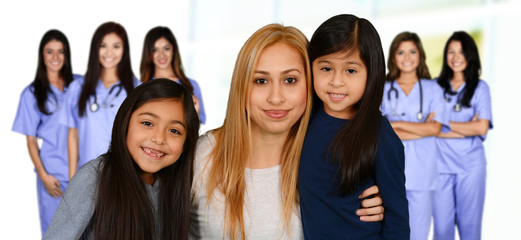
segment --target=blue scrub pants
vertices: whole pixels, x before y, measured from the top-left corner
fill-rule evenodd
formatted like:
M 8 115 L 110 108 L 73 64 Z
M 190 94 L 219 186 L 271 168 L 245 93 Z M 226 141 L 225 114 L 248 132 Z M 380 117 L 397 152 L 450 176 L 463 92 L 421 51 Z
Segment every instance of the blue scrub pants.
M 455 226 L 458 227 L 459 236 L 461 240 L 471 240 L 481 239 L 481 229 L 485 195 L 486 179 L 486 168 L 482 167 L 463 174 L 441 174 L 438 178 L 438 185 L 439 189 L 436 192 L 436 197 L 434 201 L 434 239 L 452 240 L 455 239 Z
M 411 235 L 410 236 L 410 240 L 427 240 L 429 234 L 432 216 L 432 209 L 433 197 L 434 191 L 406 190 L 407 197 L 409 210 L 409 222 Z
M 37 193 L 39 209 L 42 237 L 44 236 L 46 231 L 48 227 L 60 202 L 61 198 L 55 198 L 50 195 L 47 191 L 42 181 L 37 177 Z M 64 193 L 69 181 L 60 181 L 60 187 Z

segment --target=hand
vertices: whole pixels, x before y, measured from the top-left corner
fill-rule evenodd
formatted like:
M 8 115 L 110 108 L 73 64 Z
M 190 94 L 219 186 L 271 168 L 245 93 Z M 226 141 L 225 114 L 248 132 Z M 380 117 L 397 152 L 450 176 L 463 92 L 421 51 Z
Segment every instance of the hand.
M 63 191 L 61 190 L 59 181 L 53 176 L 48 174 L 46 174 L 40 178 L 42 181 L 44 185 L 44 186 L 49 194 L 54 197 L 57 198 L 61 197 L 63 195 Z
M 194 109 L 195 108 L 198 115 L 199 115 L 200 111 L 200 107 L 199 100 L 195 95 L 192 95 L 194 105 Z
M 471 120 L 472 121 L 478 121 L 479 113 L 476 113 Z
M 382 205 L 383 202 L 381 196 L 379 195 L 379 191 L 378 186 L 374 185 L 364 191 L 359 197 L 361 199 L 365 198 L 362 202 L 362 208 L 357 210 L 357 215 L 359 215 L 361 221 L 370 222 L 375 222 L 382 221 L 384 217 L 384 208 Z M 373 196 L 370 198 L 367 198 L 371 196 Z
M 435 112 L 433 112 L 429 113 L 429 114 L 425 120 L 425 122 L 434 122 L 434 117 L 436 116 Z

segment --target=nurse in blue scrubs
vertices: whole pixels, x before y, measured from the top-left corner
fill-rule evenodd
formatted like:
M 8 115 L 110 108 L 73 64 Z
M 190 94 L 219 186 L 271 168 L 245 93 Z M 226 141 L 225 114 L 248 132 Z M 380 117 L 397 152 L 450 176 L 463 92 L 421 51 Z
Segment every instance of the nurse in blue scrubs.
M 141 77 L 141 81 L 144 82 L 154 78 L 163 78 L 170 79 L 179 83 L 186 87 L 188 91 L 192 93 L 195 107 L 199 115 L 199 120 L 203 125 L 206 121 L 206 115 L 201 92 L 199 85 L 196 81 L 187 77 L 184 72 L 178 45 L 175 37 L 170 29 L 166 27 L 159 26 L 151 29 L 145 36 L 140 68 Z
M 69 177 L 70 179 L 79 168 L 89 161 L 108 151 L 113 122 L 118 109 L 125 98 L 140 82 L 134 77 L 131 66 L 129 48 L 129 43 L 126 31 L 119 23 L 108 22 L 99 26 L 95 32 L 91 42 L 87 71 L 84 78 L 78 79 L 72 82 L 67 93 L 64 105 L 60 112 L 60 122 L 69 128 L 68 139 Z
M 416 33 L 402 32 L 396 36 L 391 44 L 388 62 L 388 68 L 387 81 L 384 87 L 384 93 L 381 110 L 391 123 L 392 127 L 403 142 L 405 154 L 406 192 L 409 205 L 409 212 L 411 239 L 427 239 L 431 225 L 433 194 L 436 189 L 437 161 L 441 157 L 436 146 L 436 137 L 443 129 L 448 130 L 448 121 L 445 112 L 443 94 L 436 82 L 430 79 L 430 75 L 425 61 L 426 57 L 420 40 Z
M 41 40 L 38 51 L 38 65 L 35 78 L 31 84 L 24 89 L 21 95 L 17 112 L 12 129 L 14 131 L 26 135 L 29 154 L 37 174 L 37 193 L 42 236 L 44 235 L 61 199 L 63 193 L 69 182 L 68 173 L 67 146 L 67 136 L 68 128 L 58 123 L 58 116 L 57 112 L 63 105 L 64 95 L 69 85 L 77 75 L 72 75 L 70 48 L 66 36 L 58 30 L 53 30 L 46 31 Z M 38 144 L 38 139 L 42 139 L 41 149 Z
M 479 79 L 481 67 L 477 46 L 471 36 L 464 31 L 454 32 L 447 42 L 444 51 L 444 60 L 438 83 L 441 87 L 446 101 L 444 105 L 448 114 L 451 131 L 440 135 L 436 142 L 442 154 L 439 163 L 440 174 L 438 180 L 439 187 L 436 193 L 434 208 L 434 238 L 448 240 L 455 238 L 455 227 L 457 227 L 460 239 L 481 239 L 481 227 L 485 196 L 486 178 L 486 162 L 483 142 L 489 129 L 493 127 L 492 120 L 490 90 L 486 82 Z

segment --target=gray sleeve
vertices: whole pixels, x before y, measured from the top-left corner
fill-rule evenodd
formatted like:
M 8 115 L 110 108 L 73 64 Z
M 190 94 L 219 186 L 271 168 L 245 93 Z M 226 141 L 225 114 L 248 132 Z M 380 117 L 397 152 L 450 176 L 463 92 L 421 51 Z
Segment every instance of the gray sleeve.
M 100 159 L 96 159 L 91 161 L 83 166 L 73 177 L 65 192 L 47 231 L 43 238 L 44 239 L 79 239 L 82 235 L 88 225 L 93 214 L 95 201 L 97 178 Z

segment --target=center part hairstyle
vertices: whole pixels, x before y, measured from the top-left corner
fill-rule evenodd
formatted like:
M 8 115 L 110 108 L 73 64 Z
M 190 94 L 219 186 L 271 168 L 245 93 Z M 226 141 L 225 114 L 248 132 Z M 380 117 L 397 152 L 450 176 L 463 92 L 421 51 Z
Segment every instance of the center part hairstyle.
M 353 106 L 356 112 L 353 118 L 340 131 L 335 137 L 331 144 L 329 153 L 333 162 L 339 165 L 338 176 L 340 180 L 338 190 L 341 194 L 352 193 L 368 179 L 374 177 L 374 164 L 376 156 L 377 141 L 382 115 L 379 109 L 382 100 L 383 88 L 385 81 L 385 61 L 380 38 L 376 30 L 368 20 L 347 14 L 343 14 L 332 17 L 319 26 L 310 40 L 309 51 L 310 63 L 320 57 L 338 52 L 342 52 L 348 55 L 358 52 L 367 70 L 367 79 L 365 91 L 360 101 Z M 322 104 L 319 98 L 314 94 L 314 107 L 316 108 Z
M 171 62 L 171 66 L 173 71 L 175 75 L 188 90 L 193 94 L 193 87 L 184 72 L 179 50 L 178 44 L 174 35 L 170 29 L 166 27 L 159 26 L 150 30 L 146 35 L 144 42 L 140 68 L 141 80 L 143 83 L 153 78 L 155 74 L 155 65 L 153 60 L 154 48 L 155 43 L 159 38 L 164 38 L 171 44 L 173 53 Z
M 190 195 L 193 172 L 193 162 L 199 127 L 198 115 L 194 107 L 191 94 L 182 86 L 168 79 L 156 79 L 140 85 L 125 99 L 118 111 L 114 122 L 110 149 L 105 155 L 104 161 L 100 162 L 103 167 L 99 175 L 96 204 L 90 227 L 94 232 L 95 239 L 154 239 L 155 235 L 162 239 L 188 239 L 188 232 L 190 220 Z M 159 223 L 155 221 L 154 209 L 148 197 L 144 182 L 141 178 L 142 171 L 132 158 L 127 147 L 127 140 L 128 127 L 131 116 L 134 111 L 149 101 L 173 100 L 182 102 L 185 113 L 185 121 L 187 125 L 186 138 L 183 148 L 183 152 L 175 163 L 158 171 L 155 175 L 159 183 L 159 200 L 158 215 Z M 156 234 L 156 224 L 160 224 L 161 232 Z
M 444 90 L 444 94 L 455 95 L 456 93 L 452 91 L 450 82 L 454 75 L 453 70 L 448 66 L 447 59 L 447 53 L 449 44 L 454 41 L 460 42 L 467 65 L 464 71 L 465 87 L 462 99 L 461 100 L 461 104 L 466 107 L 471 107 L 470 102 L 477 86 L 479 82 L 479 78 L 481 73 L 481 66 L 478 49 L 476 44 L 472 37 L 467 33 L 463 31 L 455 31 L 447 41 L 444 50 L 443 63 L 441 72 L 438 78 L 438 83 Z
M 416 33 L 408 32 L 402 32 L 395 37 L 392 42 L 389 50 L 389 54 L 387 63 L 388 69 L 387 80 L 392 81 L 400 77 L 400 71 L 396 63 L 396 54 L 401 43 L 407 41 L 412 41 L 418 50 L 419 58 L 419 62 L 418 66 L 416 70 L 416 74 L 419 79 L 431 79 L 428 67 L 426 63 L 426 55 L 423 46 L 419 37 Z
M 37 68 L 36 75 L 32 83 L 32 86 L 37 103 L 38 110 L 42 113 L 46 115 L 51 114 L 45 106 L 49 93 L 53 94 L 53 95 L 57 104 L 56 97 L 51 90 L 44 58 L 44 48 L 46 44 L 53 40 L 55 40 L 62 43 L 63 47 L 64 60 L 63 65 L 59 73 L 64 82 L 64 86 L 66 87 L 72 82 L 73 78 L 71 62 L 71 57 L 70 48 L 68 40 L 64 34 L 60 31 L 55 29 L 51 29 L 44 34 L 40 42 L 38 50 L 38 64 Z
M 225 197 L 225 215 L 224 232 L 228 232 L 230 239 L 245 239 L 245 225 L 243 217 L 243 209 L 246 187 L 244 173 L 246 169 L 246 161 L 251 157 L 251 130 L 252 120 L 249 114 L 249 106 L 255 68 L 262 52 L 266 48 L 276 43 L 284 43 L 299 52 L 305 65 L 307 92 L 306 108 L 303 114 L 290 130 L 284 148 L 281 166 L 281 196 L 284 230 L 289 233 L 292 214 L 298 201 L 297 183 L 298 167 L 302 147 L 311 112 L 311 72 L 307 52 L 307 39 L 303 33 L 294 27 L 288 27 L 278 24 L 269 24 L 256 31 L 246 42 L 239 52 L 235 65 L 229 94 L 228 105 L 223 126 L 215 130 L 216 144 L 210 156 L 213 161 L 209 173 L 209 179 L 207 189 L 209 202 L 217 188 Z
M 106 22 L 99 26 L 96 30 L 92 38 L 91 43 L 88 64 L 81 93 L 78 102 L 79 117 L 84 116 L 87 106 L 88 99 L 96 94 L 96 87 L 101 76 L 102 66 L 99 60 L 99 50 L 104 37 L 111 33 L 115 33 L 122 40 L 123 48 L 123 55 L 117 67 L 117 71 L 118 77 L 127 95 L 134 89 L 134 83 L 133 79 L 134 75 L 131 67 L 129 43 L 126 31 L 120 24 L 113 22 Z

